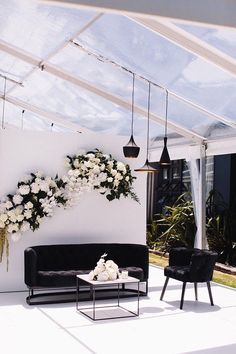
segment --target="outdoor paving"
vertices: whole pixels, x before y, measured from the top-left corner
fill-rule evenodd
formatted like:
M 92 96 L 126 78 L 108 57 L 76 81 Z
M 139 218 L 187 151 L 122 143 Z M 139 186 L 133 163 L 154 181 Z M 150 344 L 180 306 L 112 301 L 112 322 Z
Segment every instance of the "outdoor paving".
M 194 301 L 194 291 L 191 284 L 187 285 L 183 310 L 179 310 L 179 301 L 181 294 L 181 283 L 170 279 L 163 302 L 159 300 L 160 294 L 164 281 L 163 269 L 150 265 L 149 296 L 140 298 L 140 316 L 135 318 L 119 319 L 95 322 L 75 311 L 75 303 L 29 306 L 25 302 L 26 293 L 22 292 L 16 293 L 0 293 L 0 340 L 1 350 L 6 350 L 10 353 L 24 352 L 25 354 L 32 353 L 47 353 L 52 352 L 64 354 L 72 353 L 89 354 L 152 353 L 169 354 L 182 353 L 205 354 L 217 353 L 221 354 L 236 353 L 236 290 L 212 283 L 212 290 L 215 306 L 210 306 L 206 285 L 199 286 L 199 301 Z M 122 303 L 128 308 L 136 310 L 136 299 L 123 299 Z M 99 305 L 116 303 L 112 300 L 99 301 Z M 86 307 L 90 303 L 86 302 Z

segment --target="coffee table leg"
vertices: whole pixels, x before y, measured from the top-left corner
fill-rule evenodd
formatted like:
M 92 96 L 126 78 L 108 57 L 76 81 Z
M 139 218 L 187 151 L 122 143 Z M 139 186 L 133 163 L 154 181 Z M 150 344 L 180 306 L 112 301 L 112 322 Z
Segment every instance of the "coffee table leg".
M 118 308 L 120 305 L 120 284 L 118 284 Z
M 77 277 L 76 278 L 76 308 L 78 311 L 78 305 L 79 291 L 79 281 Z
M 93 285 L 92 289 L 93 299 L 93 320 L 96 320 L 95 315 L 95 288 Z
M 140 282 L 138 282 L 138 299 L 137 312 L 137 316 L 139 316 L 139 300 L 140 286 Z

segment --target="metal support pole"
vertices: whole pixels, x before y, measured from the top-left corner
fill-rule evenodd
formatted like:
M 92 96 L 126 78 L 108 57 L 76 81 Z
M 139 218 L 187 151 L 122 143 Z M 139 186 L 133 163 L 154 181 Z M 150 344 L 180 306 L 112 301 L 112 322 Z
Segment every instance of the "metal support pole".
M 196 246 L 201 249 L 206 248 L 207 244 L 206 239 L 206 145 L 202 145 L 200 151 L 200 158 L 199 189 L 199 218 L 198 223 L 199 233 L 200 237 L 199 238 Z

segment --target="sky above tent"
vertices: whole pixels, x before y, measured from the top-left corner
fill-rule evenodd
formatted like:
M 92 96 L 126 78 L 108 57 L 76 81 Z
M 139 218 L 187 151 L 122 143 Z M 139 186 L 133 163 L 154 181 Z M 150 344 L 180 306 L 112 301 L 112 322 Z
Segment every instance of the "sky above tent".
M 5 124 L 12 124 L 24 129 L 70 131 L 72 125 L 98 132 L 130 136 L 131 111 L 126 107 L 118 104 L 114 101 L 90 91 L 79 85 L 77 79 L 87 82 L 101 91 L 122 99 L 131 107 L 132 87 L 132 71 L 136 74 L 134 99 L 136 106 L 147 110 L 148 80 L 175 94 L 169 94 L 168 122 L 205 139 L 209 140 L 227 136 L 235 136 L 236 110 L 236 79 L 234 75 L 195 55 L 127 17 L 113 14 L 104 14 L 98 17 L 98 13 L 75 9 L 44 5 L 36 1 L 22 0 L 0 0 L 0 96 L 4 94 L 5 76 L 21 84 L 6 80 L 6 98 L 4 118 Z M 235 59 L 236 55 L 236 30 L 217 29 L 178 24 L 177 27 Z M 152 84 L 151 89 L 151 112 L 157 117 L 165 118 L 165 90 Z M 147 114 L 134 113 L 134 132 L 136 136 L 146 136 Z M 164 125 L 151 121 L 150 132 L 152 137 L 158 139 L 164 135 Z M 183 139 L 179 130 L 175 131 L 172 126 L 168 126 L 168 133 L 170 137 Z M 203 110 L 198 109 L 175 95 L 201 106 Z M 64 125 L 54 123 L 52 128 L 53 117 L 65 121 Z M 48 71 L 47 66 L 57 69 L 56 74 Z M 219 115 L 223 120 L 215 118 Z M 189 139 L 187 134 L 184 139 Z

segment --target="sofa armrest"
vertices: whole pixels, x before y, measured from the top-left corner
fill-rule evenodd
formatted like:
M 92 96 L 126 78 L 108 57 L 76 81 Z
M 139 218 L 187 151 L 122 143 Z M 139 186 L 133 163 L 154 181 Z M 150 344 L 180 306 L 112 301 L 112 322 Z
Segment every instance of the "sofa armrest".
M 30 287 L 36 286 L 37 284 L 37 255 L 34 249 L 30 247 L 24 250 L 24 265 L 25 275 L 24 273 L 25 279 L 25 284 Z
M 193 249 L 189 249 L 184 247 L 175 247 L 177 248 L 172 248 L 169 253 L 169 265 L 172 266 L 186 266 L 190 264 L 192 253 L 193 255 Z

